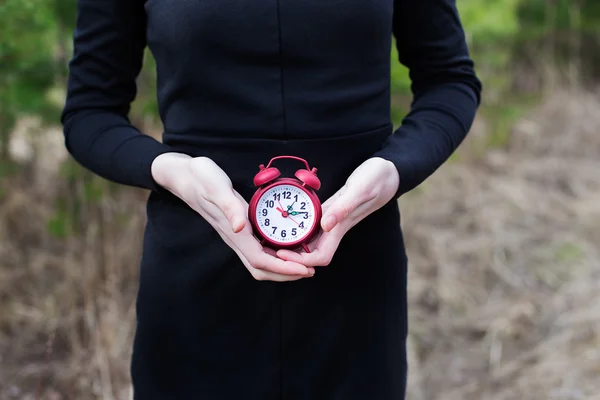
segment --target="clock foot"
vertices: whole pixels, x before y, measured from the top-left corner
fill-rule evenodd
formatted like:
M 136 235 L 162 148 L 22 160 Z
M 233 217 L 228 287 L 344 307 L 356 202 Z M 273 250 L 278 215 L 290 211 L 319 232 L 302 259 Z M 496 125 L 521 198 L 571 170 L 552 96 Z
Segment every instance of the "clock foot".
M 307 253 L 310 253 L 310 251 L 306 244 L 302 244 L 302 246 L 303 250 Z

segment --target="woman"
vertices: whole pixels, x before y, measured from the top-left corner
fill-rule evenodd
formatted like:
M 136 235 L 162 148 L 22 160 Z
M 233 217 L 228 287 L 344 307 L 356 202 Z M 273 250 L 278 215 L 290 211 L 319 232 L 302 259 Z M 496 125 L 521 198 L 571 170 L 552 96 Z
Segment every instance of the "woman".
M 475 74 L 454 0 L 197 0 L 78 0 L 78 17 L 63 121 L 67 148 L 82 165 L 113 182 L 150 189 L 137 308 L 137 326 L 131 369 L 135 399 L 329 399 L 404 399 L 407 371 L 405 345 L 407 331 L 406 260 L 396 199 L 421 183 L 447 159 L 467 134 L 480 101 L 481 85 Z M 301 157 L 317 168 L 323 186 L 318 193 L 324 204 L 322 233 L 307 252 L 264 249 L 252 235 L 246 213 L 258 165 L 284 153 Z M 146 44 L 153 53 L 157 63 L 159 112 L 165 128 L 162 143 L 140 132 L 126 119 Z M 390 119 L 390 52 L 394 36 L 400 61 L 410 69 L 415 100 L 401 127 L 394 131 Z M 290 177 L 301 165 L 283 162 L 279 168 Z

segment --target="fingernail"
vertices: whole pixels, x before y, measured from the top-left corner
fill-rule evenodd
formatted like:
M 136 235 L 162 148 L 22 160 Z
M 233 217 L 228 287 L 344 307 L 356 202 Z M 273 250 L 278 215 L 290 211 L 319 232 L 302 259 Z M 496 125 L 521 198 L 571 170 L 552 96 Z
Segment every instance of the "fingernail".
M 313 268 L 308 268 L 309 275 L 311 276 L 311 277 L 315 275 L 315 269 Z
M 233 231 L 237 233 L 243 229 L 245 225 L 245 219 L 244 219 L 240 217 L 234 217 L 232 223 L 232 227 Z

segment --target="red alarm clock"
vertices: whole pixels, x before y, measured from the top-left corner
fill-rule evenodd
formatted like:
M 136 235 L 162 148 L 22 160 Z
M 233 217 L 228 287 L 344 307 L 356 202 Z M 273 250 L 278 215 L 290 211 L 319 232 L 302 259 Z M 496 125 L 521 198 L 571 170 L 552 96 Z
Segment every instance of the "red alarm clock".
M 259 171 L 255 176 L 253 182 L 258 188 L 251 199 L 248 212 L 254 233 L 263 245 L 276 249 L 287 249 L 302 248 L 309 253 L 307 245 L 319 232 L 322 213 L 321 203 L 316 193 L 321 185 L 316 168 L 310 168 L 308 162 L 300 157 L 283 155 L 272 158 L 266 167 L 262 163 L 259 167 Z M 270 165 L 276 160 L 285 158 L 297 160 L 304 163 L 306 169 L 299 169 L 295 174 L 295 178 L 280 177 L 280 171 Z

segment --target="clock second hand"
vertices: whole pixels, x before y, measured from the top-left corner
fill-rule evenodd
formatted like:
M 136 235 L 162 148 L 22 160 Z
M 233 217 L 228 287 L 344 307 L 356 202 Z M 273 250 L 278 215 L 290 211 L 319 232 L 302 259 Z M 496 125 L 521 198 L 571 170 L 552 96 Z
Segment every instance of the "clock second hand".
M 288 214 L 287 218 L 288 218 L 298 225 L 298 226 L 301 225 Z

